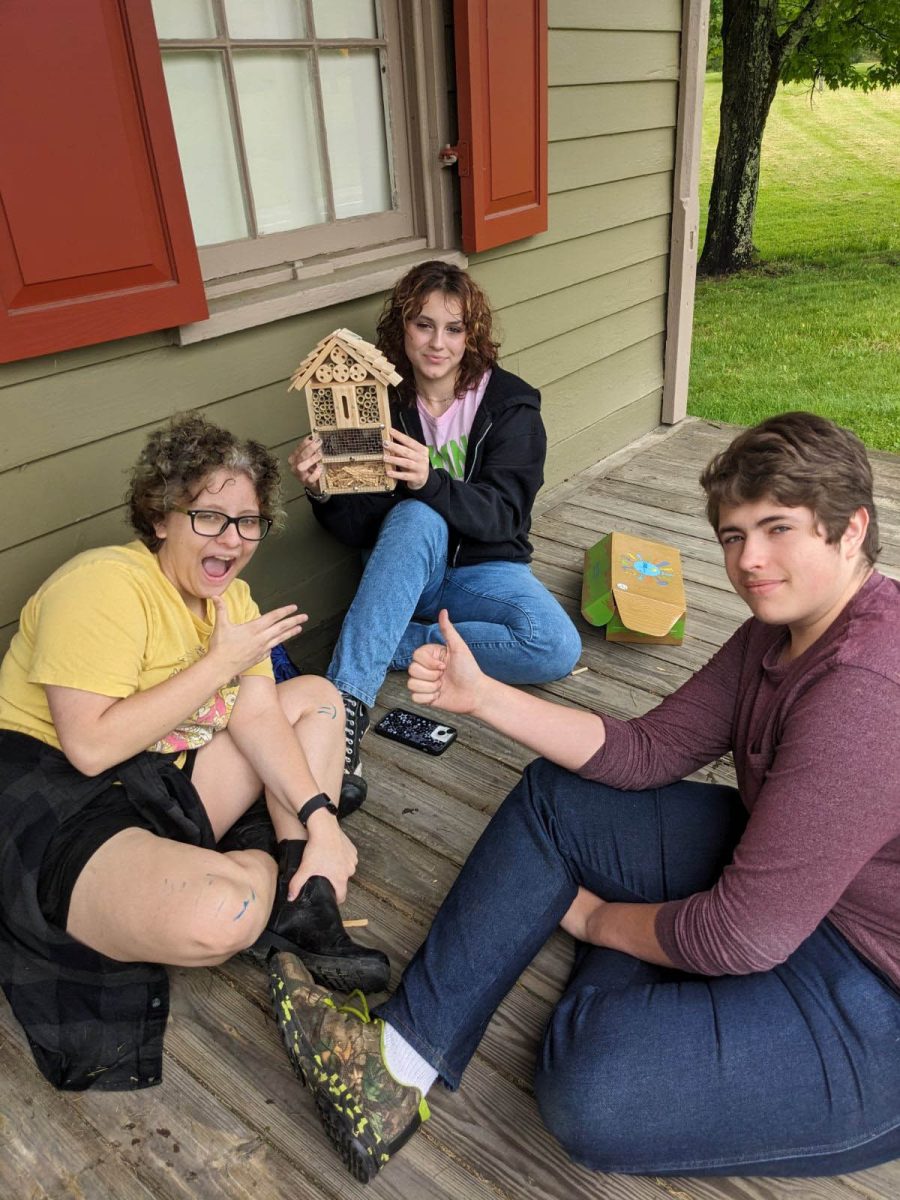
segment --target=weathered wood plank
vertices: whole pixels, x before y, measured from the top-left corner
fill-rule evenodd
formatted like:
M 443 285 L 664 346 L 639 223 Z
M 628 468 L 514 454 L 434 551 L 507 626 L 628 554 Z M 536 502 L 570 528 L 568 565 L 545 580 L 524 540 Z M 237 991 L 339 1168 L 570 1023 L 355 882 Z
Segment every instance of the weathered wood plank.
M 611 500 L 642 504 L 658 509 L 667 510 L 700 518 L 712 539 L 713 533 L 706 520 L 704 497 L 698 482 L 692 494 L 679 493 L 647 483 L 638 483 L 624 480 L 610 474 L 593 481 L 582 490 L 584 495 L 598 495 Z
M 720 555 L 715 558 L 715 548 L 710 549 L 700 538 L 690 538 L 682 533 L 679 537 L 679 546 L 684 554 L 691 555 L 682 564 L 684 578 L 720 588 L 734 597 L 737 604 L 742 603 L 730 590 Z M 613 527 L 611 519 L 615 519 L 616 514 L 607 514 L 604 520 L 593 521 L 590 514 L 580 519 L 585 523 L 576 525 L 577 506 L 572 506 L 572 513 L 568 520 L 555 520 L 547 515 L 541 524 L 545 535 L 558 539 L 564 530 L 567 543 L 576 543 L 579 549 L 588 548 Z M 658 541 L 660 531 L 657 525 L 630 519 L 627 525 L 628 531 L 640 537 Z M 620 522 L 616 522 L 616 528 L 622 527 Z
M 892 1200 L 892 1192 L 868 1188 L 860 1183 L 861 1175 L 854 1175 L 830 1178 L 729 1177 L 699 1178 L 675 1177 L 654 1179 L 672 1200 L 877 1200 Z
M 519 779 L 519 771 L 497 761 L 493 756 L 483 753 L 477 744 L 466 743 L 466 754 L 460 754 L 453 746 L 441 756 L 434 758 L 372 733 L 363 743 L 367 778 L 370 763 L 377 763 L 383 772 L 382 787 L 393 791 L 392 777 L 417 780 L 431 787 L 445 801 L 456 800 L 480 813 L 491 814 Z M 404 686 L 404 677 L 402 673 L 392 678 L 394 685 L 390 690 L 391 699 Z M 413 708 L 407 692 L 401 701 L 402 707 Z M 379 715 L 384 711 L 380 703 L 373 712 Z M 449 722 L 454 723 L 456 718 L 450 717 Z
M 483 1180 L 510 1196 L 532 1200 L 587 1200 L 601 1195 L 606 1200 L 662 1200 L 656 1180 L 648 1177 L 600 1175 L 573 1164 L 544 1129 L 534 1101 L 487 1068 L 477 1056 L 470 1064 L 463 1078 L 464 1095 L 444 1097 L 432 1092 L 429 1097 L 435 1117 L 433 1130 L 428 1130 L 436 1139 L 460 1146 Z
M 65 1104 L 73 1119 L 92 1131 L 98 1151 L 104 1151 L 99 1167 L 118 1161 L 124 1178 L 131 1173 L 152 1196 L 161 1198 L 214 1197 L 248 1197 L 254 1194 L 303 1200 L 318 1200 L 320 1193 L 306 1182 L 303 1175 L 290 1171 L 260 1132 L 247 1124 L 228 1104 L 220 1103 L 179 1065 L 167 1048 L 162 1084 L 136 1092 L 106 1093 L 99 1092 L 55 1093 L 40 1077 L 5 1001 L 0 1001 L 0 1022 L 4 1035 L 21 1047 L 22 1060 L 30 1071 L 35 1104 Z M 99 1178 L 91 1193 L 98 1198 L 119 1194 L 114 1190 L 101 1192 Z M 44 1159 L 54 1157 L 53 1140 L 40 1148 Z M 177 1040 L 177 1019 L 169 1029 L 168 1041 Z M 232 1091 L 231 1098 L 243 1096 L 239 1086 Z M 33 1182 L 41 1183 L 40 1167 Z M 84 1181 L 90 1190 L 92 1179 Z
M 892 1200 L 900 1194 L 900 1163 L 893 1161 L 868 1170 L 840 1177 L 840 1182 L 846 1185 L 847 1191 L 842 1194 L 842 1200 L 848 1200 L 871 1196 L 875 1200 Z
M 644 468 L 630 463 L 616 469 L 613 477 L 620 482 L 629 482 L 640 486 L 644 482 L 653 491 L 668 491 L 681 498 L 680 503 L 672 507 L 679 507 L 685 498 L 694 496 L 699 487 L 684 463 L 678 460 L 663 461 L 657 457 Z M 900 568 L 900 511 L 881 504 L 881 493 L 876 482 L 875 495 L 876 503 L 879 513 L 879 526 L 883 549 L 880 562 L 892 573 Z M 597 495 L 603 494 L 600 488 Z
M 4 1094 L 0 1119 L 0 1197 L 40 1200 L 57 1196 L 76 1196 L 88 1200 L 155 1200 L 157 1193 L 145 1186 L 119 1157 L 115 1147 L 99 1140 L 94 1129 L 80 1118 L 66 1097 L 50 1088 L 39 1075 L 26 1049 L 24 1037 L 6 1032 L 13 1020 L 4 999 L 0 999 L 0 1077 Z
M 558 984 L 551 983 L 546 973 L 528 970 L 514 986 L 490 1025 L 477 1051 L 481 1058 L 525 1090 L 529 1090 L 535 1062 L 535 1051 L 550 1011 L 568 973 L 569 962 L 561 955 L 559 960 L 561 971 Z M 401 972 L 425 937 L 430 920 L 415 921 L 383 902 L 353 880 L 342 912 L 345 918 L 365 918 L 370 923 L 365 928 L 354 930 L 354 938 L 364 944 L 389 948 L 392 967 L 391 991 L 397 987 Z M 261 968 L 241 958 L 236 958 L 216 970 L 228 980 L 229 986 L 237 988 L 252 1001 L 258 994 L 263 973 Z M 351 817 L 347 830 L 351 837 L 356 837 Z M 365 856 L 367 846 L 360 841 L 360 853 Z
M 19 1029 L 0 1000 L 0 1196 L 172 1197 L 352 1197 L 359 1191 L 326 1145 L 307 1094 L 292 1076 L 269 1013 L 263 972 L 237 960 L 213 971 L 176 971 L 163 1085 L 136 1094 L 72 1096 L 53 1092 L 40 1080 Z M 605 1196 L 618 1200 L 882 1200 L 897 1195 L 900 1166 L 894 1164 L 834 1180 L 648 1178 L 597 1176 L 571 1165 L 543 1128 L 530 1093 L 531 1071 L 544 1024 L 571 966 L 572 940 L 557 932 L 524 973 L 495 1014 L 457 1097 L 432 1091 L 433 1120 L 370 1187 L 370 1194 L 400 1200 L 499 1200 Z M 612 645 L 582 621 L 584 672 L 530 691 L 561 703 L 629 716 L 646 710 L 688 675 L 746 616 L 746 609 L 726 585 L 719 552 L 704 519 L 696 477 L 703 462 L 734 433 L 687 421 L 685 428 L 647 438 L 638 452 L 626 451 L 547 494 L 535 517 L 535 570 L 577 619 L 583 548 L 612 526 L 656 531 L 683 548 L 689 615 L 688 635 L 682 647 Z M 371 798 L 346 827 L 360 848 L 360 865 L 343 912 L 370 920 L 359 940 L 389 948 L 395 984 L 479 832 L 532 754 L 466 717 L 453 717 L 459 741 L 438 761 L 369 734 L 362 747 Z M 393 673 L 379 695 L 376 718 L 384 705 L 411 707 L 403 673 Z M 590 422 L 589 367 L 545 389 L 545 393 L 574 381 L 572 412 L 580 401 Z M 699 775 L 734 784 L 733 766 L 727 758 Z M 50 1171 L 30 1153 L 38 1139 L 53 1151 Z M 894 514 L 884 522 L 889 554 L 898 545 Z M 888 457 L 883 475 L 891 485 L 896 461 Z M 299 659 L 306 635 L 291 650 Z
M 270 1194 L 262 1177 L 256 1181 L 255 1195 L 319 1197 L 323 1194 L 349 1198 L 358 1195 L 358 1186 L 346 1172 L 323 1135 L 309 1094 L 293 1074 L 266 999 L 257 1006 L 210 971 L 178 971 L 173 974 L 173 1021 L 167 1037 L 169 1054 L 183 1064 L 202 1086 L 228 1106 L 239 1096 L 241 1109 L 257 1138 L 284 1164 L 275 1185 L 280 1189 Z M 370 1186 L 366 1194 L 384 1197 L 431 1195 L 451 1200 L 463 1200 L 470 1195 L 488 1200 L 489 1192 L 467 1171 L 435 1147 L 433 1140 L 419 1136 Z M 266 980 L 259 972 L 259 995 L 265 996 Z
M 698 515 L 685 515 L 673 509 L 661 509 L 606 495 L 602 488 L 593 488 L 574 498 L 572 502 L 560 506 L 555 513 L 556 520 L 590 532 L 600 526 L 606 531 L 612 529 L 636 532 L 640 529 L 656 530 L 656 540 L 675 544 L 683 555 L 687 553 L 703 561 L 721 563 L 722 553 L 718 542 L 713 540 L 709 525 Z

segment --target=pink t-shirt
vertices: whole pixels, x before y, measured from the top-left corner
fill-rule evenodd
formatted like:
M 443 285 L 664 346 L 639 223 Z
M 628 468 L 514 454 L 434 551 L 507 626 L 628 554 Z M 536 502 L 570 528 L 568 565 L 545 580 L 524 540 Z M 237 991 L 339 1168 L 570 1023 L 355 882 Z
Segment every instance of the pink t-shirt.
M 468 439 L 476 413 L 485 393 L 491 374 L 489 369 L 481 378 L 476 387 L 469 389 L 462 397 L 457 397 L 445 412 L 437 417 L 429 413 L 421 399 L 417 397 L 417 405 L 426 444 L 429 448 L 432 468 L 445 468 L 453 478 L 463 479 Z

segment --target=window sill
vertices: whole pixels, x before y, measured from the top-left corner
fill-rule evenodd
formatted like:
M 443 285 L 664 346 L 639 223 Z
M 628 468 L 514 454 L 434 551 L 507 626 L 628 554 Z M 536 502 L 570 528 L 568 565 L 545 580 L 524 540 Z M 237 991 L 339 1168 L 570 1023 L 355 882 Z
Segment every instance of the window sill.
M 408 270 L 419 262 L 435 259 L 466 267 L 468 259 L 461 251 L 427 249 L 417 243 L 415 249 L 376 258 L 364 255 L 347 258 L 338 257 L 298 272 L 298 277 L 223 295 L 218 285 L 211 286 L 209 300 L 210 315 L 206 320 L 182 326 L 176 330 L 176 344 L 189 345 L 388 290 Z

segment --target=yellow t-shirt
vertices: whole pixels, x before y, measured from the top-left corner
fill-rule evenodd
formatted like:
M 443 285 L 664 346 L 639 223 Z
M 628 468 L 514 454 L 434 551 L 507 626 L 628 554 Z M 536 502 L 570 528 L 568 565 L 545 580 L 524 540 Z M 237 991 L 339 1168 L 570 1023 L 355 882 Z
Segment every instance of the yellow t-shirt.
M 194 616 L 160 568 L 156 556 L 138 541 L 122 546 L 106 547 L 81 553 L 58 569 L 26 603 L 14 638 L 0 668 L 0 728 L 19 731 L 61 749 L 49 710 L 44 686 L 59 685 L 121 699 L 150 688 L 197 662 L 207 652 L 214 625 L 215 608 L 207 601 L 207 621 Z M 169 734 L 147 749 L 165 754 L 207 745 L 216 731 L 225 728 L 239 691 L 237 676 Z M 246 583 L 237 578 L 223 592 L 230 621 L 241 624 L 260 616 Z M 273 677 L 269 656 L 243 673 Z

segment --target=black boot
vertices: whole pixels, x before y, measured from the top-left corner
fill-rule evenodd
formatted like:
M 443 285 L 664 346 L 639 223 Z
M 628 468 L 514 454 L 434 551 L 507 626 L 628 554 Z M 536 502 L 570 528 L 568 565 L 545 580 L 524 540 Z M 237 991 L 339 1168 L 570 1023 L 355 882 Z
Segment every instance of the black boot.
M 266 929 L 252 948 L 253 955 L 266 958 L 274 951 L 288 951 L 298 956 L 318 983 L 333 990 L 347 992 L 357 989 L 365 993 L 380 992 L 388 987 L 391 963 L 382 951 L 354 943 L 344 930 L 332 884 L 323 876 L 310 876 L 295 900 L 287 901 L 288 884 L 299 867 L 306 843 L 297 839 L 279 842 L 279 876 L 273 913 Z
M 361 807 L 367 796 L 367 781 L 359 774 L 344 774 L 342 783 L 338 807 L 338 820 L 341 821 Z
M 277 837 L 264 799 L 260 798 L 247 810 L 223 836 L 216 848 L 221 852 L 255 849 L 263 850 L 277 860 L 279 854 Z

